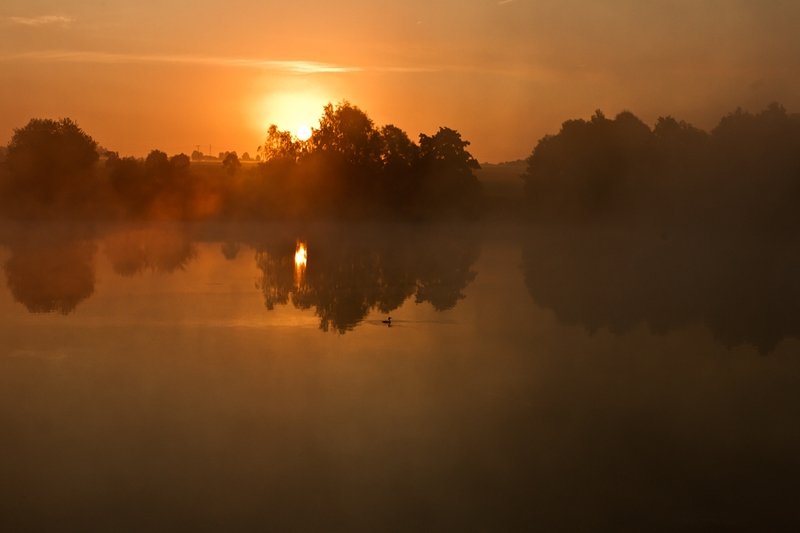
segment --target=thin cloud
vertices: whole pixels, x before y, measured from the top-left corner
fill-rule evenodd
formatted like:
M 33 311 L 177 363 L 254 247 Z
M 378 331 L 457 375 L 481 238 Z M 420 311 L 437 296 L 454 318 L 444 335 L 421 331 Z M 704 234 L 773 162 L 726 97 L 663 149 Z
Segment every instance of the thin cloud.
M 516 0 L 499 0 L 497 3 L 498 6 L 501 6 L 509 4 L 515 1 Z
M 220 66 L 252 68 L 302 74 L 343 73 L 361 71 L 361 68 L 320 62 L 299 60 L 276 60 L 241 58 L 232 58 L 208 56 L 166 55 L 150 55 L 98 52 L 80 51 L 57 51 L 43 51 L 4 56 L 0 59 L 7 60 L 28 60 L 91 63 L 122 64 L 129 63 L 153 63 L 180 64 L 204 66 Z
M 521 76 L 542 79 L 553 78 L 556 73 L 551 69 L 529 65 L 501 67 L 489 67 L 466 64 L 439 64 L 414 66 L 408 65 L 378 65 L 354 66 L 304 60 L 285 60 L 207 56 L 156 54 L 136 54 L 62 50 L 51 50 L 14 54 L 0 55 L 0 62 L 29 61 L 104 64 L 158 64 L 189 65 L 201 67 L 215 67 L 246 68 L 300 75 L 329 74 L 343 74 L 365 72 L 388 74 L 475 73 L 480 73 L 516 77 Z
M 14 16 L 8 17 L 9 21 L 15 24 L 32 27 L 38 27 L 52 25 L 69 26 L 74 20 L 74 18 L 68 16 L 58 15 L 41 15 L 43 16 L 29 17 L 24 17 Z
M 366 70 L 383 73 L 401 73 L 399 74 L 407 73 L 431 73 L 440 72 L 444 70 L 448 70 L 448 68 L 439 66 L 427 66 L 429 67 L 422 66 L 418 67 L 406 66 L 374 66 L 364 70 Z

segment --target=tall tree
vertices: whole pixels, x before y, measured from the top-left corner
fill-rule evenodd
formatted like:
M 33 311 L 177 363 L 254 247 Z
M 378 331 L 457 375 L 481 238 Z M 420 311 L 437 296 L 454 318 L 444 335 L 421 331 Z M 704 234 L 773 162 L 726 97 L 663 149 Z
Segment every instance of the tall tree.
M 262 161 L 267 162 L 279 160 L 295 160 L 299 154 L 299 147 L 297 142 L 295 142 L 291 133 L 287 131 L 279 130 L 276 124 L 272 124 L 268 129 L 266 138 L 264 144 L 258 147 L 258 151 Z
M 450 128 L 441 127 L 436 134 L 429 136 L 424 134 L 420 134 L 420 165 L 423 178 L 421 189 L 421 201 L 431 210 L 455 210 L 466 216 L 476 216 L 481 209 L 482 188 L 473 171 L 481 168 L 477 161 L 466 149 L 470 142 L 462 139 L 460 133 Z
M 343 158 L 345 162 L 358 167 L 375 167 L 380 160 L 380 134 L 376 129 L 372 120 L 361 109 L 344 100 L 335 106 L 329 103 L 325 106 L 318 129 L 314 130 L 310 141 L 313 150 L 337 155 Z

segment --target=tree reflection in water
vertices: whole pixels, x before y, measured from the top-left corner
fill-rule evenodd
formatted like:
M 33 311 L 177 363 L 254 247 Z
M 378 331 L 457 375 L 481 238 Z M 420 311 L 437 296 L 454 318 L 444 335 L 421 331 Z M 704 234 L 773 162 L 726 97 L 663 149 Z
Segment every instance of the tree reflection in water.
M 742 344 L 754 345 L 761 353 L 770 353 L 785 337 L 800 337 L 800 247 L 795 237 L 758 233 L 691 231 L 660 232 L 640 230 L 574 228 L 531 231 L 523 249 L 523 270 L 528 291 L 536 304 L 554 311 L 560 322 L 583 325 L 590 332 L 604 327 L 619 335 L 644 322 L 656 333 L 666 333 L 694 323 L 704 323 L 718 341 L 730 347 Z
M 78 304 L 93 294 L 95 282 L 95 270 L 93 262 L 96 249 L 94 242 L 82 231 L 68 231 L 48 226 L 15 232 L 8 244 L 11 255 L 4 265 L 7 284 L 15 300 L 21 303 L 32 313 L 58 312 L 65 314 L 72 312 Z
M 296 252 L 296 243 L 287 239 L 262 244 L 257 247 L 256 262 L 261 274 L 257 285 L 264 295 L 265 306 L 269 309 L 292 302 L 296 308 L 313 309 L 320 320 L 320 328 L 325 331 L 332 330 L 343 333 L 352 329 L 364 319 L 372 309 L 386 314 L 396 309 L 412 296 L 417 303 L 429 302 L 437 310 L 451 309 L 464 296 L 463 291 L 475 277 L 472 267 L 478 255 L 477 242 L 465 233 L 439 228 L 413 231 L 395 228 L 383 228 L 379 231 L 362 230 L 355 233 L 325 232 L 308 240 L 308 260 L 301 283 L 297 283 L 294 256 Z
M 463 291 L 476 276 L 473 265 L 478 255 L 478 242 L 469 231 L 450 227 L 422 226 L 377 226 L 368 228 L 333 225 L 307 234 L 307 257 L 302 254 L 293 228 L 272 228 L 262 231 L 227 229 L 222 238 L 213 230 L 176 225 L 153 225 L 109 230 L 54 231 L 48 227 L 19 232 L 10 231 L 2 240 L 12 253 L 4 266 L 7 281 L 14 298 L 32 312 L 60 312 L 67 315 L 94 292 L 95 278 L 94 256 L 99 242 L 115 273 L 126 278 L 151 272 L 170 273 L 185 269 L 198 255 L 196 241 L 221 242 L 221 252 L 227 260 L 234 260 L 245 246 L 255 248 L 255 263 L 259 273 L 255 286 L 262 293 L 267 310 L 291 303 L 298 309 L 312 309 L 319 318 L 321 330 L 343 333 L 351 330 L 373 310 L 388 314 L 413 297 L 416 303 L 428 302 L 439 311 L 453 308 L 464 295 Z
M 120 275 L 130 277 L 148 270 L 168 273 L 184 269 L 190 261 L 196 257 L 197 251 L 188 232 L 184 229 L 174 226 L 154 226 L 120 231 L 109 234 L 104 239 L 104 248 L 107 256 L 111 262 L 115 272 Z

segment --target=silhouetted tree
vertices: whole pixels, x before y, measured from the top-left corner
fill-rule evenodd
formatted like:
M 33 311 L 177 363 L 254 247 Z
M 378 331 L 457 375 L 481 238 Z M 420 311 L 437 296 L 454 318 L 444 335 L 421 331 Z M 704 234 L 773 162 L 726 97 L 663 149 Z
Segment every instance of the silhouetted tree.
M 149 178 L 157 180 L 162 178 L 169 174 L 170 170 L 169 158 L 166 153 L 159 150 L 152 150 L 146 158 L 144 163 L 145 172 L 148 177 Z
M 264 144 L 258 147 L 258 151 L 261 156 L 262 161 L 288 160 L 295 161 L 299 153 L 299 149 L 290 132 L 279 130 L 277 126 L 273 124 L 268 128 L 267 136 Z
M 380 155 L 382 167 L 384 198 L 385 203 L 390 206 L 405 208 L 411 204 L 419 191 L 419 176 L 416 172 L 419 158 L 419 147 L 413 143 L 404 131 L 393 125 L 387 125 L 380 129 Z
M 170 173 L 174 175 L 187 174 L 191 165 L 191 161 L 189 157 L 185 154 L 181 153 L 182 154 L 176 154 L 169 158 Z
M 222 162 L 223 167 L 229 175 L 233 175 L 238 171 L 241 166 L 237 153 L 234 151 L 226 154 Z
M 481 186 L 473 171 L 481 167 L 466 149 L 470 142 L 462 139 L 460 133 L 452 129 L 443 127 L 433 136 L 420 134 L 420 170 L 423 174 L 422 188 L 420 192 L 422 201 L 434 209 L 454 209 L 468 216 L 476 216 L 482 208 L 480 204 L 482 196 Z
M 314 130 L 310 142 L 312 149 L 316 151 L 339 156 L 342 160 L 356 168 L 366 168 L 375 169 L 380 159 L 380 134 L 375 128 L 373 122 L 362 110 L 346 101 L 344 101 L 334 106 L 330 103 L 325 106 L 318 128 Z
M 53 120 L 47 119 L 33 119 L 24 127 L 16 130 L 7 148 L 6 163 L 9 173 L 9 181 L 5 196 L 11 201 L 11 208 L 18 212 L 22 210 L 26 214 L 49 214 L 72 211 L 89 203 L 96 186 L 93 168 L 98 159 L 97 143 L 70 119 Z
M 715 169 L 715 181 L 720 201 L 732 214 L 725 219 L 731 220 L 735 217 L 743 224 L 753 227 L 768 227 L 773 230 L 795 228 L 800 221 L 797 203 L 800 198 L 800 115 L 790 115 L 780 104 L 772 104 L 759 114 L 752 114 L 739 110 L 724 117 L 711 133 L 712 162 Z
M 425 150 L 411 141 L 406 133 L 392 124 L 377 129 L 368 114 L 345 100 L 337 105 L 327 104 L 318 125 L 307 142 L 299 141 L 288 132 L 278 130 L 274 125 L 269 128 L 266 141 L 258 150 L 265 163 L 261 168 L 262 183 L 248 183 L 252 190 L 245 199 L 260 199 L 254 203 L 273 215 L 353 216 L 386 215 L 390 213 L 419 216 L 434 216 L 447 212 L 456 212 L 472 217 L 480 211 L 482 195 L 481 187 L 473 172 L 479 165 L 466 149 L 469 144 L 455 130 L 443 128 L 433 136 L 423 136 Z
M 335 212 L 346 215 L 363 214 L 376 211 L 378 207 L 377 197 L 379 192 L 380 152 L 380 135 L 370 118 L 362 110 L 345 101 L 334 106 L 330 104 L 326 105 L 318 127 L 309 139 L 310 155 L 305 169 L 312 169 L 310 183 L 311 187 L 323 187 L 327 205 L 317 205 L 316 209 L 324 211 L 326 207 L 332 207 Z
M 42 179 L 52 175 L 61 176 L 87 170 L 98 160 L 97 143 L 74 123 L 69 118 L 58 121 L 47 119 L 32 119 L 24 128 L 16 129 L 7 149 L 7 163 L 13 175 L 33 180 Z
M 195 180 L 192 174 L 190 158 L 185 154 L 177 154 L 171 157 L 158 150 L 152 150 L 143 163 L 133 158 L 112 158 L 107 161 L 108 178 L 117 200 L 128 216 L 181 219 L 193 217 L 198 208 L 197 203 L 200 198 L 215 198 L 216 194 L 201 181 Z
M 709 137 L 707 133 L 691 125 L 684 121 L 679 121 L 670 116 L 665 117 L 659 117 L 653 130 L 653 134 L 655 138 L 657 145 L 663 152 L 662 156 L 666 162 L 671 160 L 675 157 L 683 156 L 687 152 L 699 152 L 706 148 L 706 144 Z
M 535 208 L 543 214 L 559 214 L 568 213 L 570 217 L 592 216 L 606 216 L 624 207 L 631 182 L 645 172 L 646 164 L 653 159 L 650 151 L 652 134 L 647 126 L 629 112 L 620 113 L 613 121 L 609 119 L 599 110 L 589 121 L 571 120 L 564 123 L 558 135 L 544 137 L 538 144 L 528 161 L 528 167 L 525 177 L 525 192 Z
M 696 224 L 756 228 L 787 229 L 800 222 L 795 206 L 800 192 L 800 117 L 788 114 L 782 106 L 774 104 L 756 115 L 739 110 L 724 117 L 710 135 L 686 123 L 670 117 L 660 118 L 652 131 L 632 114 L 624 112 L 611 121 L 599 112 L 589 121 L 573 120 L 564 123 L 559 133 L 541 139 L 528 160 L 528 169 L 524 176 L 526 195 L 535 216 L 565 220 L 596 220 L 600 218 L 662 224 Z
M 98 147 L 98 155 L 103 158 L 107 159 L 112 158 L 119 158 L 119 152 L 117 151 L 113 151 L 106 149 L 102 147 Z
M 107 160 L 106 166 L 111 186 L 116 193 L 118 200 L 124 207 L 128 214 L 140 215 L 145 212 L 152 198 L 152 194 L 145 180 L 144 168 L 140 161 L 132 157 L 112 158 Z

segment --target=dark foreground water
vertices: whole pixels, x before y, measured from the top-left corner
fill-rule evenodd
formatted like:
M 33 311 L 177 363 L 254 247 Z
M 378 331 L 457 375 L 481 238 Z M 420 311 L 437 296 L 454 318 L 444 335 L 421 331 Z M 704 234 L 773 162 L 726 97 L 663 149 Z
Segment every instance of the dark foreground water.
M 205 227 L 157 226 L 65 229 L 55 226 L 5 228 L 0 253 L 5 283 L 0 284 L 0 528 L 4 531 L 509 531 L 797 531 L 800 525 L 800 246 L 790 237 L 604 230 L 424 227 Z M 294 259 L 300 242 L 307 248 L 307 263 Z

